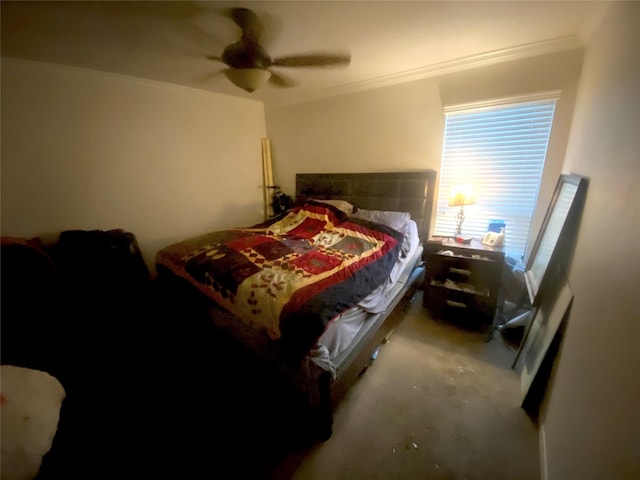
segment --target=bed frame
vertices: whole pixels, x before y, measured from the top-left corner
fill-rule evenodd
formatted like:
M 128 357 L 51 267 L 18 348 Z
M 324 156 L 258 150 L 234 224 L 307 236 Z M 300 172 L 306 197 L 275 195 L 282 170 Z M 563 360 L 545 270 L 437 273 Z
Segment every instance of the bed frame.
M 415 171 L 355 173 L 305 173 L 296 175 L 296 203 L 311 199 L 336 199 L 348 201 L 356 207 L 364 209 L 409 212 L 412 218 L 417 224 L 420 237 L 423 242 L 428 238 L 433 205 L 436 174 L 435 170 L 419 170 Z M 415 291 L 413 287 L 424 269 L 418 260 L 409 279 L 396 294 L 385 312 L 372 320 L 376 323 L 349 353 L 337 367 L 337 376 L 333 380 L 328 373 L 321 376 L 319 385 L 322 402 L 318 416 L 318 437 L 327 439 L 331 434 L 332 412 L 348 390 L 368 366 L 374 352 L 391 334 L 402 318 L 401 312 L 396 312 L 395 307 L 409 291 Z
M 296 203 L 311 199 L 336 199 L 345 200 L 362 209 L 409 212 L 417 224 L 420 237 L 423 242 L 428 238 L 431 214 L 433 206 L 436 173 L 433 169 L 396 172 L 346 173 L 305 173 L 296 175 Z M 322 372 L 316 382 L 309 386 L 313 391 L 308 393 L 309 422 L 306 434 L 315 440 L 326 440 L 332 435 L 333 411 L 345 394 L 367 367 L 374 352 L 390 335 L 402 318 L 404 313 L 395 308 L 405 296 L 412 295 L 419 276 L 424 270 L 421 256 L 419 256 L 407 281 L 394 287 L 394 294 L 387 310 L 368 320 L 370 327 L 345 354 L 341 354 L 334 379 L 329 372 Z M 211 303 L 194 293 L 191 287 L 177 278 L 162 274 L 164 268 L 158 267 L 161 288 L 170 288 L 174 295 L 187 295 L 179 305 L 183 308 L 190 308 L 199 313 L 202 303 L 209 316 L 213 314 L 207 307 Z M 216 315 L 228 315 L 218 307 Z

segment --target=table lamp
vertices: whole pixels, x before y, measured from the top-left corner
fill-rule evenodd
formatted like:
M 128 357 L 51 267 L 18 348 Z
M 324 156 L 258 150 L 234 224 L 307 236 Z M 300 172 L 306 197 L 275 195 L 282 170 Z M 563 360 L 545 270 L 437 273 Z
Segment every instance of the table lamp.
M 456 216 L 457 225 L 455 234 L 457 239 L 466 240 L 461 234 L 461 227 L 464 220 L 464 206 L 476 203 L 475 202 L 475 197 L 472 186 L 468 184 L 459 184 L 452 187 L 449 200 L 449 206 L 460 207 Z

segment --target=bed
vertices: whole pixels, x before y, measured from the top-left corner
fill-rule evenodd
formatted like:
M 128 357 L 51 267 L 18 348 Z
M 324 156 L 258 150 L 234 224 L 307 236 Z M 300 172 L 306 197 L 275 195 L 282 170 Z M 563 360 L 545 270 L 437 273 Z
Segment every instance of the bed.
M 168 295 L 175 295 L 189 309 L 198 303 L 206 320 L 228 333 L 254 355 L 270 365 L 302 395 L 309 407 L 309 428 L 319 440 L 331 436 L 333 409 L 366 366 L 374 353 L 400 320 L 393 310 L 413 287 L 422 272 L 422 242 L 428 237 L 436 171 L 430 170 L 401 172 L 297 174 L 294 206 L 277 217 L 249 227 L 210 232 L 172 244 L 158 251 L 156 258 L 158 278 Z

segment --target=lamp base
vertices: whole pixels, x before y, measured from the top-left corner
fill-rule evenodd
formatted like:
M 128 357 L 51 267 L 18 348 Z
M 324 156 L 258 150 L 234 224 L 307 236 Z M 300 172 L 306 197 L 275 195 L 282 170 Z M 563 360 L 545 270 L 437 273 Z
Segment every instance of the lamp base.
M 470 244 L 472 240 L 473 237 L 471 236 L 456 235 L 454 238 L 457 243 L 466 244 Z

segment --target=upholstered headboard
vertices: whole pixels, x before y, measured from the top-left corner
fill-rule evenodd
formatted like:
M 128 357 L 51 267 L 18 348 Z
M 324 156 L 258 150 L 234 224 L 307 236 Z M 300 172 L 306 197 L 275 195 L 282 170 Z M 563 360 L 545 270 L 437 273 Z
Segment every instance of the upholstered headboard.
M 399 211 L 409 212 L 412 218 L 417 224 L 420 235 L 423 241 L 428 238 L 432 211 L 436 176 L 436 170 L 419 170 L 415 171 L 353 173 L 308 173 L 296 175 L 296 202 L 312 199 L 335 199 L 346 200 L 358 208 L 374 210 Z

